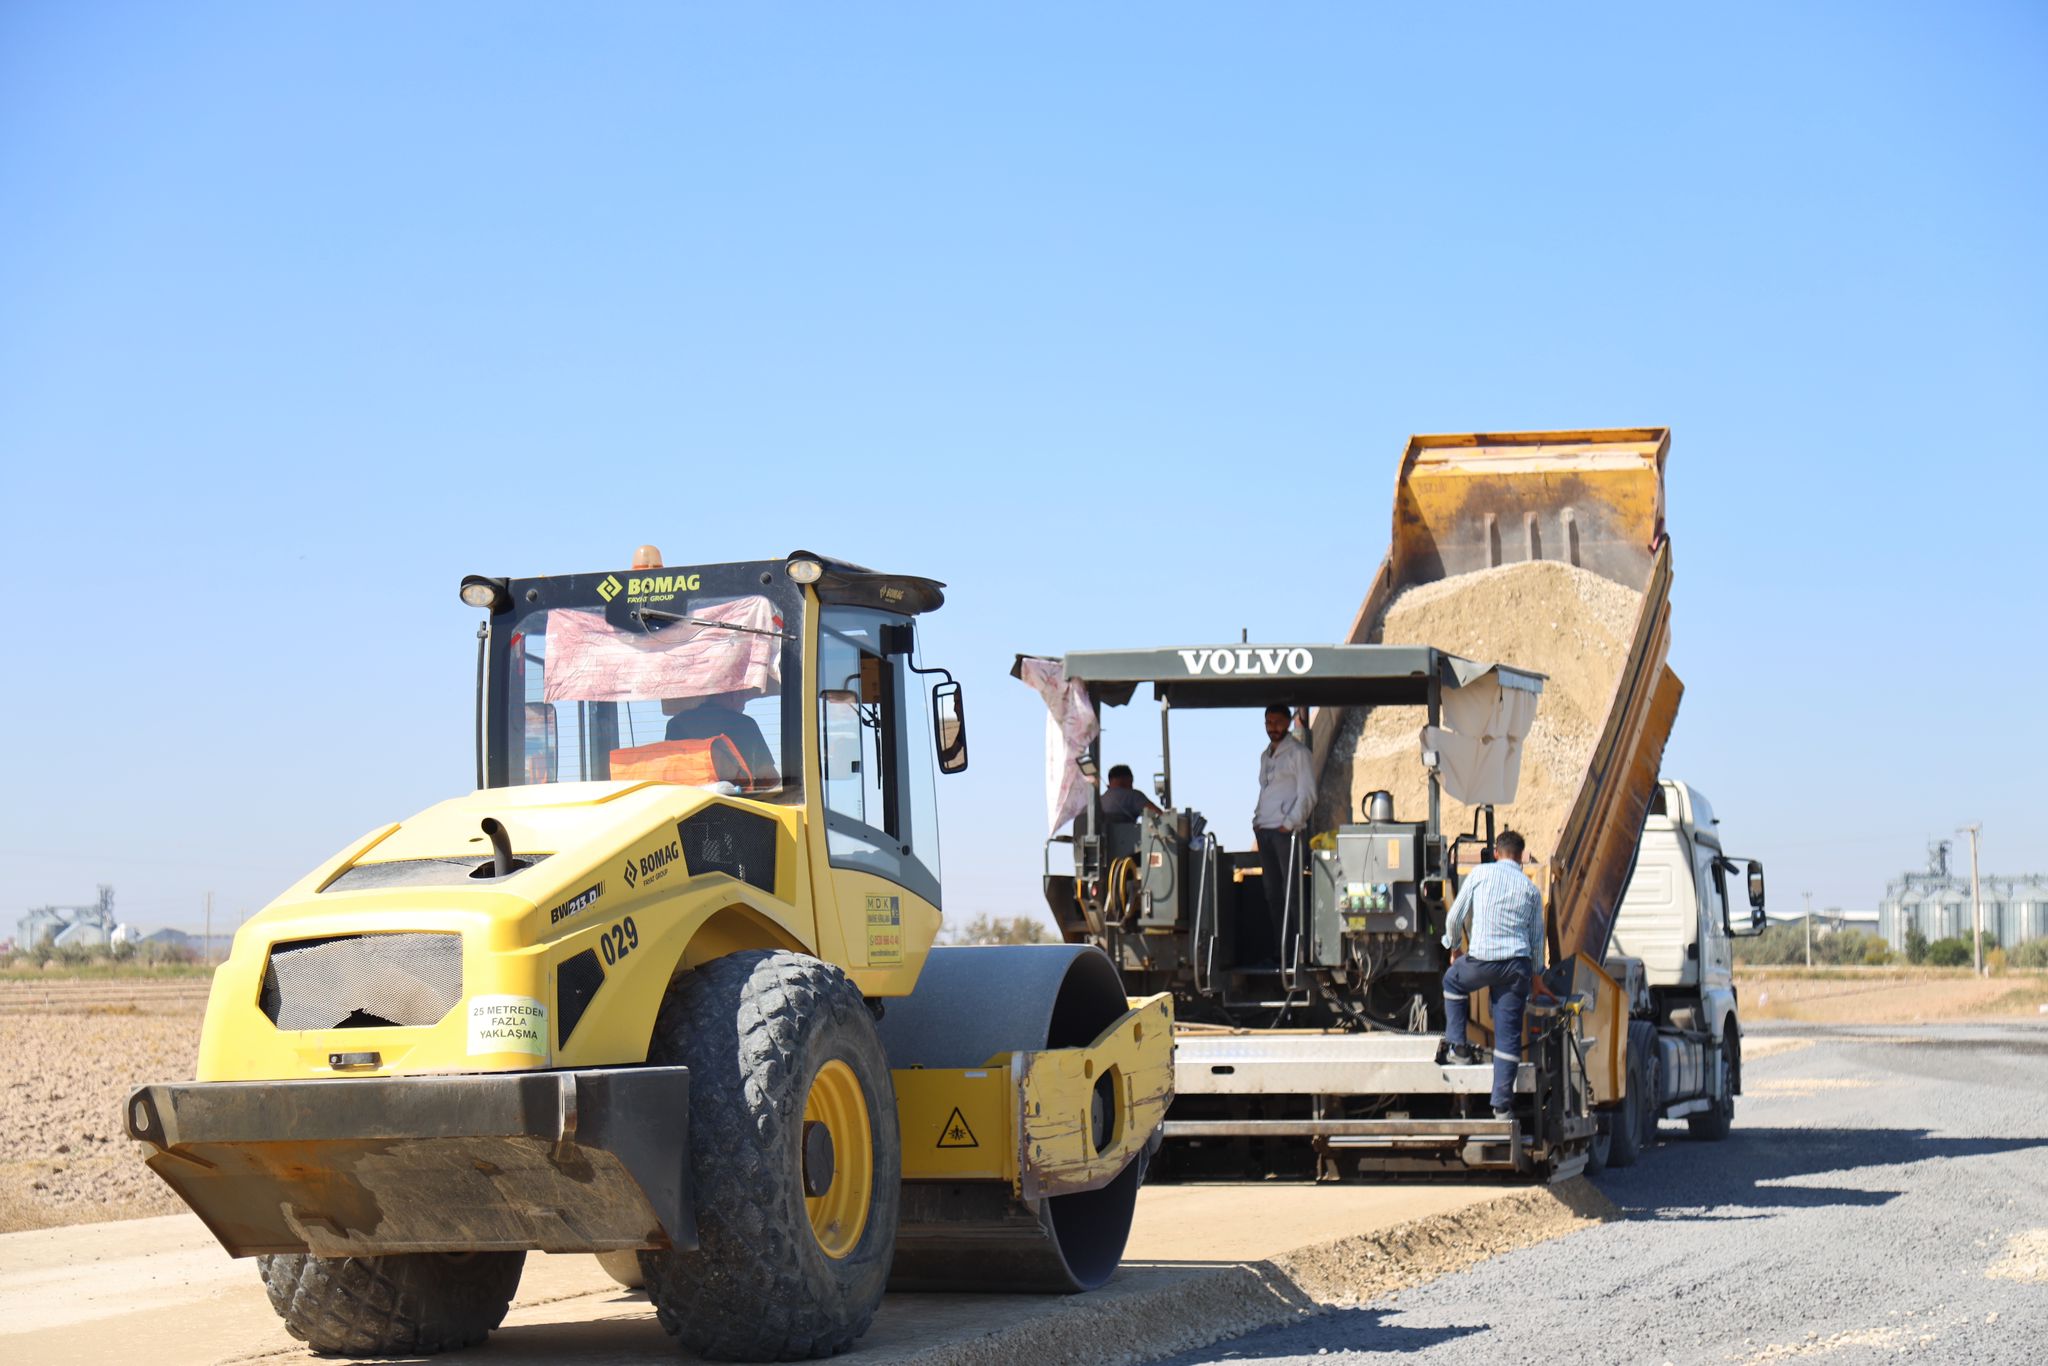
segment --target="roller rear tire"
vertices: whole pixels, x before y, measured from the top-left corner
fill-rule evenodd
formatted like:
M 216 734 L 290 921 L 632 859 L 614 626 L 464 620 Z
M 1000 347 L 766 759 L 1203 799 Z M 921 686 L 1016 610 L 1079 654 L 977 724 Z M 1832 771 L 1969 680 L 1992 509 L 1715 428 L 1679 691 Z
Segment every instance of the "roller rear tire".
M 525 1252 L 407 1254 L 376 1257 L 324 1258 L 301 1254 L 259 1256 L 259 1268 L 269 1299 L 290 1334 L 322 1354 L 387 1356 L 431 1354 L 478 1344 L 502 1322 L 521 1277 Z
M 866 1331 L 883 1295 L 893 1257 L 900 1199 L 901 1161 L 896 1108 L 887 1060 L 866 1002 L 840 970 L 815 958 L 787 952 L 747 951 L 711 961 L 678 979 L 660 1010 L 648 1062 L 690 1068 L 689 1148 L 699 1245 L 695 1250 L 639 1253 L 646 1289 L 664 1328 L 700 1357 L 767 1362 L 830 1355 L 848 1347 Z

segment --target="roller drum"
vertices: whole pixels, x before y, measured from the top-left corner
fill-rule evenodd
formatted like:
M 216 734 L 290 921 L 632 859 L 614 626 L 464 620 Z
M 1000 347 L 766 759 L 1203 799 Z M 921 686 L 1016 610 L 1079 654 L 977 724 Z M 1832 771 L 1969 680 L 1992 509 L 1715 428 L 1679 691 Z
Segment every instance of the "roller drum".
M 1034 1211 L 1012 1196 L 1008 1186 L 986 1182 L 906 1182 L 890 1284 L 891 1290 L 1067 1293 L 1092 1289 L 1106 1282 L 1121 1260 L 1146 1162 L 1135 1157 L 1114 1180 L 1097 1190 L 1048 1197 Z M 943 947 L 932 950 L 912 996 L 889 1001 L 879 1028 L 892 1068 L 979 1068 L 1000 1054 L 1087 1045 L 1128 1009 L 1123 984 L 1111 960 L 1096 947 L 1064 945 Z

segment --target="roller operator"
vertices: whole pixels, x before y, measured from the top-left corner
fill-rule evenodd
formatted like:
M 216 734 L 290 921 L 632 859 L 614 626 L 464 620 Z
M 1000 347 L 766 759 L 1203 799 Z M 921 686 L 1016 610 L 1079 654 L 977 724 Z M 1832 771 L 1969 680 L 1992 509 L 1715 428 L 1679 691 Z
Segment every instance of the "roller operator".
M 781 784 L 773 756 L 757 722 L 742 709 L 751 692 L 712 694 L 687 705 L 668 720 L 664 737 L 670 741 L 728 741 L 745 765 L 735 784 L 742 791 L 765 791 Z

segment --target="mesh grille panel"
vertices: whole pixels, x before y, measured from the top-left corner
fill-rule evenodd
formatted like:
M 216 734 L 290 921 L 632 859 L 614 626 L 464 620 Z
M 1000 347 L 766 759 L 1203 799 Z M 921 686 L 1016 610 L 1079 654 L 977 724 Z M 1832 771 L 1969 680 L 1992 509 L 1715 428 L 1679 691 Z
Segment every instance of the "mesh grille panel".
M 585 950 L 564 960 L 557 971 L 557 998 L 558 1046 L 565 1046 L 594 996 L 605 980 L 605 972 L 594 950 Z
M 719 871 L 773 894 L 775 879 L 776 823 L 770 818 L 729 806 L 714 804 L 678 823 L 678 831 L 688 873 L 693 876 Z
M 292 941 L 272 947 L 261 994 L 261 1009 L 282 1030 L 385 1026 L 427 1026 L 436 1023 L 463 998 L 461 935 L 438 933 L 394 933 Z

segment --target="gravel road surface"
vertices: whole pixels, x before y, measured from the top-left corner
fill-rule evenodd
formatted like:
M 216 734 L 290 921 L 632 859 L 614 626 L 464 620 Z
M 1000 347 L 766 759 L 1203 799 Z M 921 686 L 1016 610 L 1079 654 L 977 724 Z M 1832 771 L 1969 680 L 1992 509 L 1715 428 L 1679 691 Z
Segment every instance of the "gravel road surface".
M 1172 1362 L 1347 1363 L 1767 1363 L 1815 1360 L 1834 1366 L 1907 1360 L 2020 1364 L 2048 1361 L 2048 1029 L 2024 1024 L 1859 1029 L 1800 1026 L 1757 1035 L 1733 1136 L 1721 1145 L 1688 1141 L 1682 1124 L 1665 1125 L 1665 1142 L 1634 1167 L 1599 1179 L 1624 1218 L 1501 1257 L 1373 1304 L 1224 1342 Z

